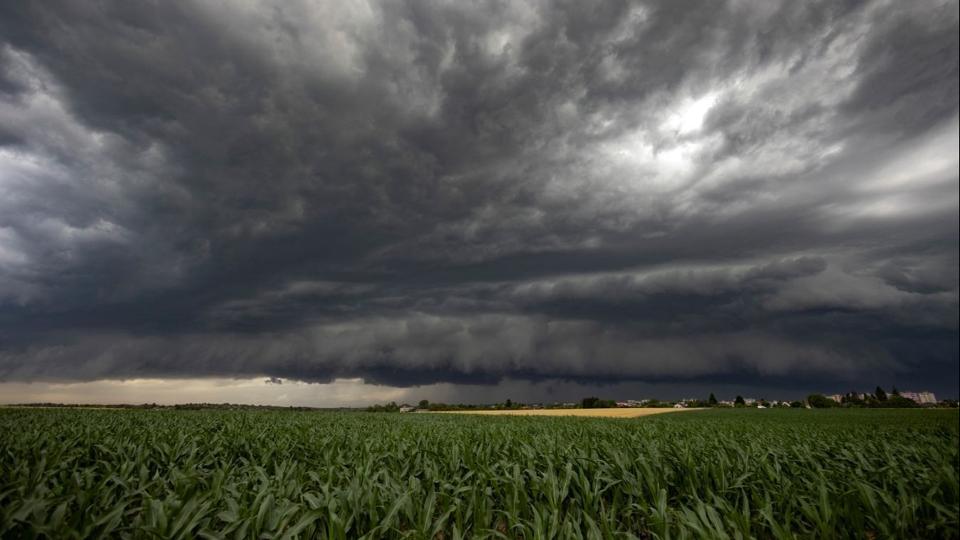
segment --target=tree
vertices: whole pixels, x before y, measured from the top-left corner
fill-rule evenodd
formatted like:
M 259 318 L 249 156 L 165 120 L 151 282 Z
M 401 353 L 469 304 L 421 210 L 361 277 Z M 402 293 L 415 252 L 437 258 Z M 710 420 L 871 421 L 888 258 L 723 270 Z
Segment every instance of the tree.
M 605 400 L 595 397 L 589 397 L 581 399 L 581 407 L 586 409 L 591 408 L 611 408 L 616 407 L 616 402 L 613 400 Z
M 373 405 L 367 408 L 367 411 L 372 412 L 396 412 L 399 410 L 399 406 L 394 402 L 390 402 L 389 404 L 383 405 Z
M 837 405 L 834 400 L 825 396 L 821 394 L 812 394 L 807 397 L 807 401 L 812 407 L 817 408 L 831 408 Z
M 790 407 L 793 408 L 803 408 L 804 406 L 803 402 L 799 401 L 794 401 L 790 403 Z
M 508 398 L 505 403 L 505 407 L 509 409 L 510 408 L 512 408 L 513 404 L 511 399 L 509 398 Z
M 419 402 L 419 403 L 418 407 L 421 409 L 425 409 L 429 408 L 430 403 L 428 400 L 424 399 Z
M 879 386 L 877 386 L 874 394 L 877 400 L 880 401 L 886 401 L 887 399 L 887 395 L 885 391 Z
M 856 392 L 849 392 L 843 396 L 841 400 L 842 404 L 846 405 L 859 406 L 863 406 L 864 400 L 860 398 Z
M 745 401 L 743 397 L 739 395 L 737 395 L 735 399 L 735 406 L 744 406 L 746 405 Z
M 711 406 L 714 406 L 718 404 L 718 401 L 713 393 L 710 393 L 708 400 L 708 404 Z
M 896 386 L 895 385 L 892 389 L 892 395 L 895 396 L 900 396 L 900 392 L 898 390 Z
M 911 399 L 907 398 L 897 395 L 893 395 L 884 403 L 884 407 L 909 408 L 913 408 L 921 406 Z

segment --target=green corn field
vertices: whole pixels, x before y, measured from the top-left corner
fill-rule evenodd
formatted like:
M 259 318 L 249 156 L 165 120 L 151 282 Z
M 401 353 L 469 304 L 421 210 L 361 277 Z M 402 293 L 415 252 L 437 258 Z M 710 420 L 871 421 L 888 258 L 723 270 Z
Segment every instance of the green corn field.
M 717 410 L 632 419 L 561 418 L 331 412 L 7 409 L 0 409 L 0 538 L 401 538 L 424 539 L 495 538 L 547 539 L 552 538 L 958 538 L 959 462 L 957 410 Z

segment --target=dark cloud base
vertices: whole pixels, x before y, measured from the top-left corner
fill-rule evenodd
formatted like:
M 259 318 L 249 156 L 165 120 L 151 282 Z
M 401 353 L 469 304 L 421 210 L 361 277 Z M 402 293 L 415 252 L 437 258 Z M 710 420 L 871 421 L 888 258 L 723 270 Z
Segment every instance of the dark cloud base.
M 139 377 L 271 377 L 319 382 L 347 376 L 392 386 L 568 382 L 586 385 L 733 385 L 777 389 L 913 386 L 958 394 L 958 183 L 958 2 L 916 2 L 759 2 L 387 3 L 367 5 L 296 1 L 221 9 L 208 3 L 9 3 L 0 7 L 0 381 L 87 380 Z

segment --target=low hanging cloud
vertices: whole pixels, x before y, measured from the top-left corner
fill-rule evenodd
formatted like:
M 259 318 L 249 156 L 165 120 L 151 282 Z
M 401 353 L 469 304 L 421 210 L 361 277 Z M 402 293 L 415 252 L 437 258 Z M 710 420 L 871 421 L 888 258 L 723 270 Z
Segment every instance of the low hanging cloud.
M 0 380 L 9 382 L 201 377 L 322 382 L 348 377 L 388 386 L 566 380 L 572 385 L 632 381 L 747 381 L 756 387 L 800 378 L 811 384 L 882 377 L 956 394 L 958 362 L 958 9 L 956 1 L 812 3 L 780 2 L 380 2 L 358 3 L 289 1 L 236 5 L 191 0 L 157 4 L 10 3 L 0 8 Z

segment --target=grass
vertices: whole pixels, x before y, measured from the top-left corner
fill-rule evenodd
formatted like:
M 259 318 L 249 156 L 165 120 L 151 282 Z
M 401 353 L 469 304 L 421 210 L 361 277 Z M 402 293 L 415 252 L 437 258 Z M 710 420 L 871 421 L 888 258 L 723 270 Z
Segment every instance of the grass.
M 612 419 L 258 411 L 145 411 L 0 409 L 0 535 L 4 538 L 84 538 L 95 537 L 166 538 L 525 538 L 958 538 L 958 413 L 954 410 L 716 410 L 634 419 Z

